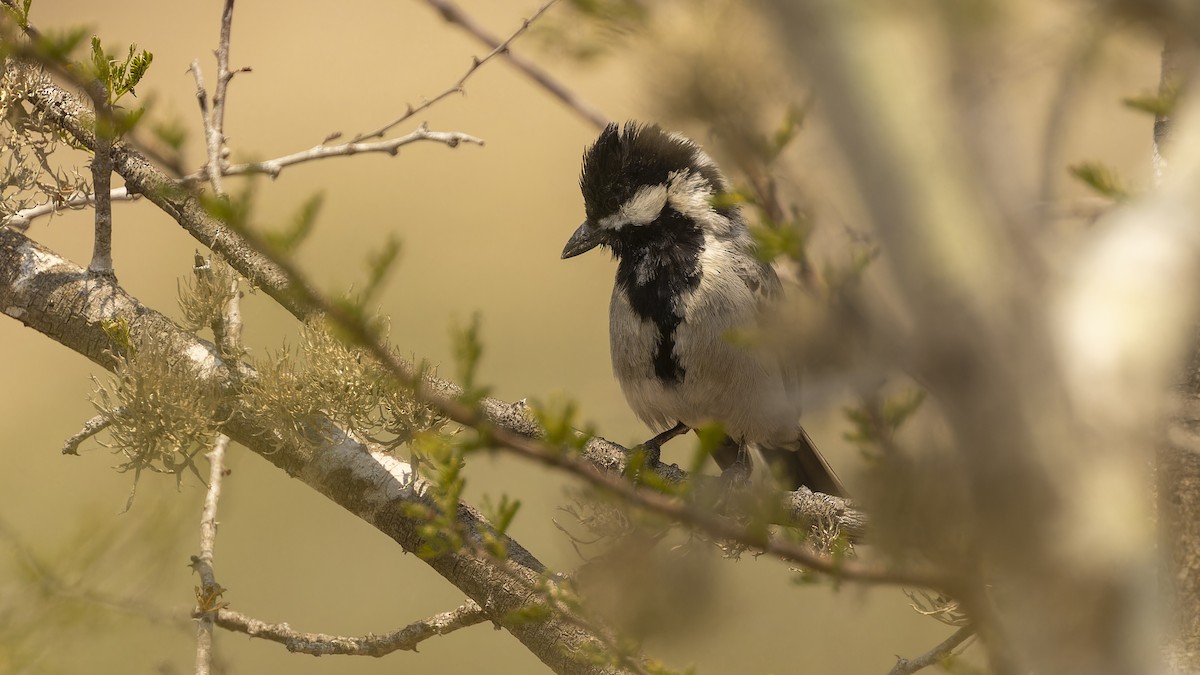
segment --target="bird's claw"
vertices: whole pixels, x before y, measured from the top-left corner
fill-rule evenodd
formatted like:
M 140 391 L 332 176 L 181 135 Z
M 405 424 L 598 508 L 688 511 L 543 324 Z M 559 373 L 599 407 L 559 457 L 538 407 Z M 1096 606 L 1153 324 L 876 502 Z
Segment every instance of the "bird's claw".
M 642 461 L 642 467 L 654 470 L 661 464 L 661 444 L 652 439 L 635 447 L 635 451 L 639 453 Z
M 661 446 L 666 442 L 689 431 L 689 427 L 681 422 L 677 422 L 673 427 L 660 433 L 636 447 L 635 451 L 641 453 L 642 461 L 641 467 L 653 470 L 661 465 Z

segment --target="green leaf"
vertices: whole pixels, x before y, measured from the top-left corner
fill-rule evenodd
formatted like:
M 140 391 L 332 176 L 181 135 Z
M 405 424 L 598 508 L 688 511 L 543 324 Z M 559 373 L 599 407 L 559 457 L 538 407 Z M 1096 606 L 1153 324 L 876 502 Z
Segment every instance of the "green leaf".
M 459 378 L 462 383 L 464 391 L 464 398 L 476 401 L 485 394 L 476 389 L 476 381 L 477 369 L 483 353 L 483 347 L 480 339 L 481 325 L 481 317 L 477 311 L 472 316 L 468 326 L 455 326 L 452 330 L 452 336 L 454 356 Z
M 1175 85 L 1167 85 L 1157 94 L 1145 94 L 1125 97 L 1120 100 L 1126 107 L 1153 115 L 1157 117 L 1168 117 L 1174 109 L 1179 97 L 1179 88 Z
M 1120 201 L 1127 199 L 1130 195 L 1129 191 L 1125 188 L 1115 170 L 1098 162 L 1084 162 L 1072 165 L 1068 169 L 1070 174 L 1103 196 Z
M 552 614 L 551 610 L 543 604 L 529 604 L 509 612 L 505 615 L 503 623 L 506 625 L 521 624 L 540 622 L 547 620 Z
M 883 419 L 890 429 L 896 430 L 918 410 L 926 397 L 926 391 L 919 389 L 915 389 L 892 397 L 883 402 Z
M 795 139 L 802 127 L 812 104 L 811 98 L 802 105 L 790 105 L 780 126 L 775 132 L 768 146 L 768 163 L 774 162 L 790 143 Z
M 862 408 L 844 408 L 843 413 L 851 424 L 852 430 L 843 435 L 845 439 L 853 443 L 861 445 L 869 445 L 878 442 L 879 438 L 870 414 Z
M 28 20 L 29 10 L 31 4 L 31 0 L 23 0 L 22 5 L 18 7 L 11 7 L 5 3 L 2 7 L 3 11 L 12 17 L 13 19 L 21 29 L 27 29 L 29 26 Z
M 158 123 L 153 125 L 152 130 L 153 134 L 162 142 L 173 150 L 178 151 L 182 148 L 187 138 L 187 127 L 176 118 L 170 120 Z
M 49 31 L 42 33 L 33 44 L 33 50 L 39 59 L 54 63 L 67 64 L 72 60 L 72 55 L 84 41 L 89 30 L 85 28 L 75 28 L 65 32 Z
M 800 262 L 805 259 L 809 237 L 813 225 L 805 217 L 798 217 L 796 220 L 772 225 L 751 225 L 751 233 L 758 245 L 756 253 L 760 260 L 769 263 L 781 257 Z
M 146 111 L 145 107 L 140 107 L 129 112 L 113 109 L 115 137 L 121 137 L 135 127 Z
M 531 406 L 534 417 L 545 431 L 545 440 L 547 445 L 558 446 L 564 445 L 571 446 L 579 446 L 586 442 L 586 438 L 578 439 L 576 432 L 576 419 L 578 411 L 578 407 L 575 401 L 561 397 L 554 397 L 546 404 L 536 402 Z
M 308 236 L 314 227 L 323 202 L 323 195 L 319 193 L 308 198 L 292 218 L 290 222 L 280 231 L 266 233 L 263 238 L 273 251 L 285 255 L 292 254 Z
M 719 424 L 713 423 L 693 429 L 699 440 L 688 468 L 690 474 L 698 474 L 706 461 L 719 446 L 724 442 L 726 435 L 724 428 Z
M 712 207 L 717 210 L 726 209 L 743 204 L 753 203 L 752 197 L 744 192 L 735 190 L 714 195 L 710 201 Z
M 520 508 L 521 504 L 519 500 L 510 499 L 507 495 L 502 495 L 499 503 L 495 505 L 485 496 L 483 502 L 483 513 L 492 525 L 492 529 L 481 528 L 479 534 L 490 554 L 502 560 L 507 557 L 507 549 L 504 537 Z
M 112 342 L 121 348 L 122 350 L 129 351 L 133 349 L 131 338 L 130 329 L 127 321 L 123 318 L 115 320 L 102 320 L 101 325 L 102 329 Z
M 121 68 L 122 76 L 116 91 L 116 98 L 126 93 L 134 93 L 134 87 L 141 81 L 148 69 L 153 59 L 153 54 L 145 51 L 137 52 L 137 44 L 131 44 L 128 55 Z
M 91 63 L 94 77 L 101 82 L 107 85 L 111 80 L 111 63 L 108 57 L 102 49 L 100 39 L 94 35 L 91 39 Z
M 376 297 L 383 286 L 383 282 L 394 268 L 399 256 L 401 246 L 398 238 L 393 234 L 388 236 L 382 249 L 377 252 L 373 252 L 368 255 L 368 278 L 361 294 L 361 302 L 367 303 Z
M 200 194 L 199 199 L 201 204 L 209 214 L 239 232 L 247 230 L 249 226 L 249 217 L 253 208 L 255 195 L 253 183 L 248 183 L 243 191 L 239 194 L 222 197 L 205 192 Z

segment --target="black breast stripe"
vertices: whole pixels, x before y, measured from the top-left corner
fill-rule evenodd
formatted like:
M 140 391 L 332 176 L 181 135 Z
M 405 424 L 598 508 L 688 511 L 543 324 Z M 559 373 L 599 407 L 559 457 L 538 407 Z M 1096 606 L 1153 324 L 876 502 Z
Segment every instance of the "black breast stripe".
M 665 382 L 676 384 L 683 382 L 685 369 L 674 353 L 675 331 L 683 321 L 683 309 L 679 302 L 699 285 L 702 274 L 699 263 L 699 257 L 704 248 L 703 234 L 694 222 L 668 206 L 654 223 L 642 226 L 625 226 L 614 239 L 613 248 L 619 260 L 616 282 L 626 294 L 635 313 L 643 319 L 653 322 L 658 330 L 659 338 L 653 364 L 656 376 Z

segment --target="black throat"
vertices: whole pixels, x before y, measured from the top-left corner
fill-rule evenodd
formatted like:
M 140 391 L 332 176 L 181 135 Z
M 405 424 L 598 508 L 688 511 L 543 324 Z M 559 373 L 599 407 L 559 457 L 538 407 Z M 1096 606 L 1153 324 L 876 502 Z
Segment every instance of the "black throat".
M 611 239 L 610 246 L 619 261 L 616 277 L 617 287 L 625 292 L 635 313 L 643 319 L 654 323 L 658 330 L 659 338 L 653 362 L 655 375 L 666 383 L 677 384 L 683 381 L 685 369 L 674 353 L 676 329 L 684 322 L 682 300 L 699 285 L 702 274 L 699 257 L 704 248 L 704 236 L 699 227 L 689 219 L 668 206 L 654 223 L 641 226 L 626 226 Z

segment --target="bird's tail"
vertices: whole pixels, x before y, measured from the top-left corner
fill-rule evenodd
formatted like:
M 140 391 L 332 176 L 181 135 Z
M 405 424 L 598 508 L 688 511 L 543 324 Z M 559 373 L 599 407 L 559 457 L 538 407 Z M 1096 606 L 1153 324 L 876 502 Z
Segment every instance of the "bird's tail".
M 766 445 L 755 446 L 773 472 L 782 477 L 788 488 L 794 490 L 803 485 L 813 491 L 840 497 L 849 497 L 839 478 L 822 456 L 809 436 L 801 429 L 799 438 L 791 444 L 774 446 Z M 714 458 L 723 471 L 738 462 L 745 462 L 749 459 L 745 447 L 733 438 L 727 436 L 723 442 L 713 453 Z

